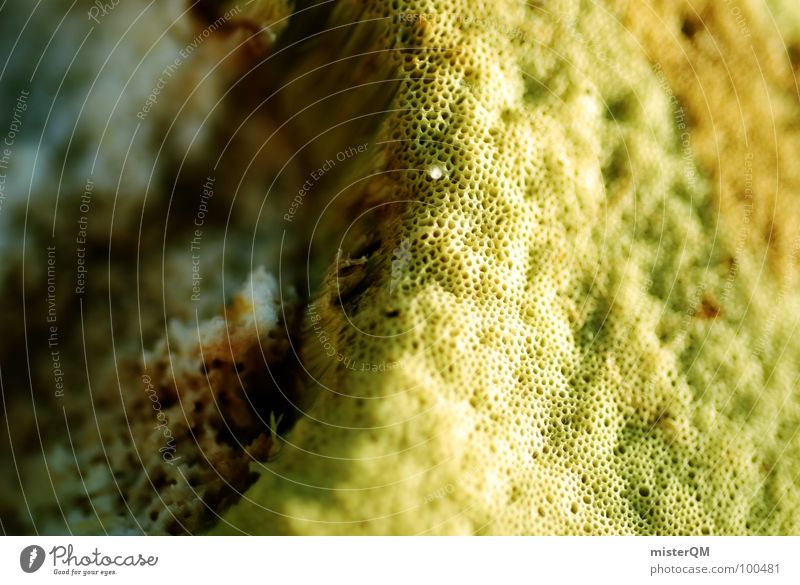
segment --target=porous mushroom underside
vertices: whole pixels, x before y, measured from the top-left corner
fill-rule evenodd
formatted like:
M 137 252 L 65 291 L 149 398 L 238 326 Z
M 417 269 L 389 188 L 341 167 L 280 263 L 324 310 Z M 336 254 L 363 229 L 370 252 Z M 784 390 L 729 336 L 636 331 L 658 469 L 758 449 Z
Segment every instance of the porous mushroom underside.
M 232 44 L 265 26 L 272 32 L 240 59 L 252 105 L 278 92 L 250 123 L 267 151 L 286 148 L 286 188 L 271 189 L 274 234 L 268 245 L 252 248 L 248 213 L 235 214 L 226 234 L 249 230 L 241 245 L 251 264 L 238 274 L 239 289 L 218 317 L 193 310 L 122 371 L 96 407 L 104 421 L 87 421 L 78 483 L 72 453 L 59 446 L 61 504 L 75 509 L 72 530 L 299 534 L 800 534 L 800 351 L 798 273 L 800 198 L 800 106 L 795 78 L 800 52 L 800 11 L 789 2 L 689 0 L 576 1 L 409 0 L 315 3 L 255 0 L 246 15 L 250 24 L 225 41 Z M 176 448 L 165 458 L 165 435 L 152 430 L 163 412 Z M 209 22 L 235 3 L 202 2 Z M 219 81 L 221 93 L 238 82 L 234 76 Z M 209 281 L 203 286 L 231 288 L 230 280 Z M 230 176 L 245 172 L 231 161 Z M 275 178 L 265 171 L 264 190 Z

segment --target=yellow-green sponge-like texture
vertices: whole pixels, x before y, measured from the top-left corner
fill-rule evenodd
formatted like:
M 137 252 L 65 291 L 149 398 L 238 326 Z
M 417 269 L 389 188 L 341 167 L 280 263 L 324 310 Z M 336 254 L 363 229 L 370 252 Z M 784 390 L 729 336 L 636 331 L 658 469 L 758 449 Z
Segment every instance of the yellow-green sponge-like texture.
M 339 3 L 330 25 L 369 19 L 376 49 L 389 54 L 391 78 L 402 79 L 374 142 L 373 175 L 346 193 L 351 213 L 337 235 L 342 249 L 328 273 L 321 293 L 307 309 L 303 360 L 318 382 L 316 404 L 288 435 L 276 461 L 254 467 L 262 476 L 216 527 L 217 532 L 328 534 L 723 534 L 800 533 L 800 439 L 798 295 L 771 274 L 759 249 L 743 245 L 721 215 L 704 171 L 695 167 L 692 147 L 681 137 L 688 125 L 663 73 L 651 67 L 636 41 L 605 6 L 594 2 L 408 1 Z M 742 159 L 740 172 L 770 172 Z

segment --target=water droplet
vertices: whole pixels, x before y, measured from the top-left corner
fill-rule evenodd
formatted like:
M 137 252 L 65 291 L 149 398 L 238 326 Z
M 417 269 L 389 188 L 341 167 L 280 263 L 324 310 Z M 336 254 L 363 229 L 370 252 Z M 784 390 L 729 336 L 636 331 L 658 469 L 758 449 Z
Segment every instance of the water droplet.
M 435 180 L 441 179 L 444 174 L 442 168 L 437 165 L 429 167 L 428 172 L 429 176 Z

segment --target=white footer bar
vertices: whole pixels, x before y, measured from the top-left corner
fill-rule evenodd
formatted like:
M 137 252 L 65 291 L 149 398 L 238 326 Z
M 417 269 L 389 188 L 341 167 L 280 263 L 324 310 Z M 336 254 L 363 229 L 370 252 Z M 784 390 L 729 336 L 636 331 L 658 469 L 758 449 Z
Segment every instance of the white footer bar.
M 800 584 L 800 537 L 719 537 L 651 538 L 571 537 L 553 538 L 471 537 L 449 538 L 413 537 L 330 538 L 228 537 L 0 537 L 0 584 L 55 582 L 132 584 L 153 583 L 179 583 L 190 585 L 189 579 L 200 579 L 202 584 L 215 583 L 230 585 L 250 583 L 313 584 L 337 585 L 432 583 L 528 584 L 568 582 L 605 583 L 727 583 Z

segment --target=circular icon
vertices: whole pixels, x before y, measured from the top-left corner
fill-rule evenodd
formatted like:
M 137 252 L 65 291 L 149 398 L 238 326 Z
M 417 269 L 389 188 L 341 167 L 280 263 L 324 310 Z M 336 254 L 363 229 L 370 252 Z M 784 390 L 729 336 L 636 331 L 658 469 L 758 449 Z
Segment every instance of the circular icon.
M 30 545 L 23 549 L 20 555 L 20 565 L 23 571 L 27 573 L 33 573 L 40 569 L 44 562 L 45 558 L 45 552 L 43 548 L 37 545 Z

